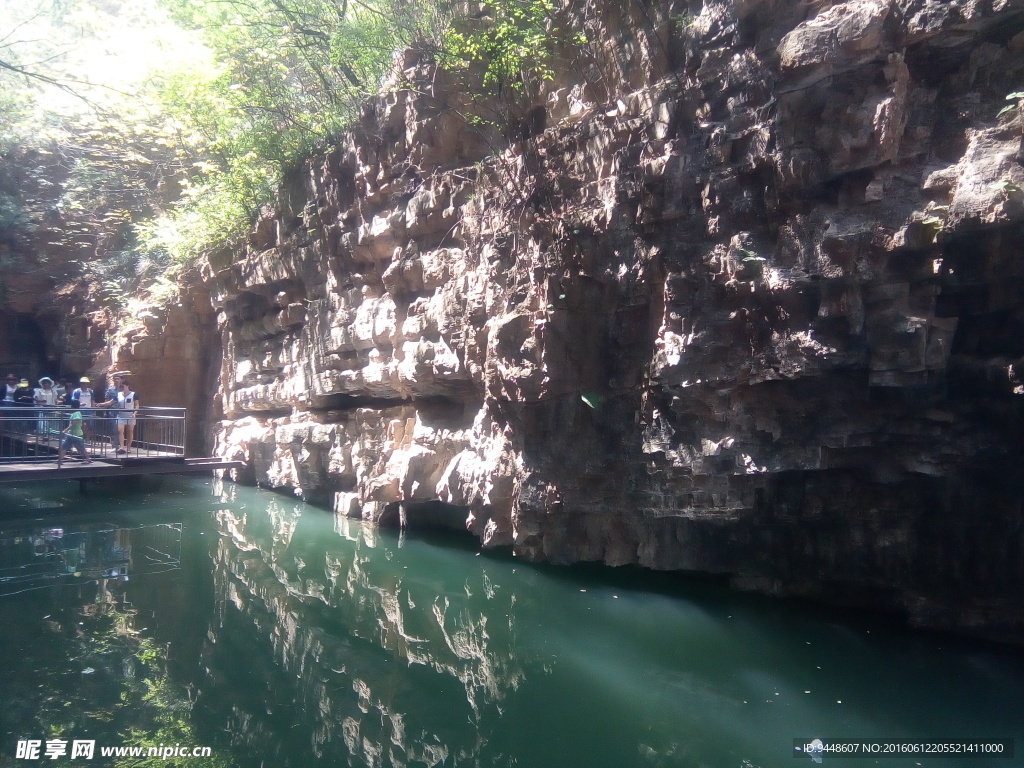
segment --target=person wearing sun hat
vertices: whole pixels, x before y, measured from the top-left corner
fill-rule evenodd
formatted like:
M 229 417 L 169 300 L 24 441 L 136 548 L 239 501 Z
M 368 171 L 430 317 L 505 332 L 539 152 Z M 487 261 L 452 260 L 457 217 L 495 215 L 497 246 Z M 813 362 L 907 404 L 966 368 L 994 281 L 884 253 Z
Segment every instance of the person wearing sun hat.
M 54 380 L 48 376 L 44 376 L 38 380 L 39 385 L 34 394 L 34 400 L 37 404 L 51 406 L 56 405 L 56 392 L 54 388 Z
M 56 406 L 57 402 L 57 395 L 54 385 L 53 379 L 48 376 L 43 376 L 39 381 L 39 388 L 35 389 L 33 399 L 36 404 L 44 407 L 37 411 L 37 433 L 44 434 L 50 429 L 48 408 Z
M 16 403 L 22 406 L 32 406 L 34 399 L 33 390 L 27 378 L 23 378 L 19 381 L 17 390 L 15 392 L 14 399 Z
M 94 391 L 90 386 L 91 382 L 88 376 L 82 376 L 79 381 L 79 386 L 72 391 L 70 396 L 69 405 L 73 408 L 81 412 L 83 418 L 82 425 L 85 439 L 88 439 L 91 425 L 89 418 L 94 415 L 93 407 L 96 401 L 96 397 Z

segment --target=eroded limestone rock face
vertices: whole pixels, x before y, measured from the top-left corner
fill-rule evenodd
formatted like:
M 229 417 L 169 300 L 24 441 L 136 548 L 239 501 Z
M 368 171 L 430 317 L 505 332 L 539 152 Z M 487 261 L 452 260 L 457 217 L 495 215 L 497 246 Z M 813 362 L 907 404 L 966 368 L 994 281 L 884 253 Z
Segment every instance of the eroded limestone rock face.
M 219 415 L 219 397 L 211 401 L 209 393 L 215 382 L 210 380 L 218 364 L 217 324 L 207 288 L 200 283 L 188 287 L 175 305 L 167 307 L 153 306 L 132 317 L 122 315 L 119 327 L 110 329 L 108 341 L 102 351 L 94 356 L 90 371 L 97 395 L 103 396 L 112 381 L 109 375 L 116 371 L 127 372 L 140 404 L 147 407 L 185 408 L 183 436 L 187 456 L 209 456 L 210 436 L 204 426 Z M 98 324 L 94 318 L 91 327 L 94 335 Z M 177 439 L 179 432 L 170 433 Z
M 730 574 L 741 587 L 904 610 L 915 622 L 1019 640 L 1024 635 L 1021 443 L 1024 348 L 1024 180 L 1021 106 L 1004 98 L 1024 82 L 1024 3 L 1019 0 L 855 0 L 809 4 L 764 0 L 706 1 L 696 17 L 667 2 L 633 18 L 620 4 L 591 1 L 568 12 L 567 27 L 586 30 L 589 42 L 518 125 L 512 140 L 498 143 L 467 118 L 473 105 L 427 60 L 410 56 L 405 78 L 416 86 L 372 100 L 350 139 L 309 163 L 256 224 L 247 251 L 211 259 L 207 278 L 220 313 L 224 347 L 218 453 L 248 461 L 248 479 L 295 491 L 344 515 L 412 524 L 438 501 L 487 545 L 511 545 L 524 557 L 562 562 L 585 560 Z

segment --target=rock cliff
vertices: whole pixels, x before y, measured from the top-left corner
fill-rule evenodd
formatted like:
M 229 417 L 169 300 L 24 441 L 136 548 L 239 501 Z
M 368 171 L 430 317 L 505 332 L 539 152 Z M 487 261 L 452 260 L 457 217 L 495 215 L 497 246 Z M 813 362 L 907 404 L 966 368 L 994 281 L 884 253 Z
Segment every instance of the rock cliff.
M 223 337 L 216 452 L 249 462 L 246 478 L 371 521 L 465 526 L 488 546 L 511 546 L 523 557 L 565 563 L 583 560 L 728 574 L 739 587 L 904 611 L 914 623 L 1012 640 L 1024 640 L 1021 443 L 1024 348 L 1024 101 L 1006 98 L 1024 83 L 1023 0 L 706 1 L 701 3 L 617 3 L 592 0 L 565 10 L 563 24 L 591 41 L 562 51 L 554 83 L 498 136 L 473 117 L 474 103 L 425 55 L 407 54 L 402 86 L 369 102 L 353 135 L 307 163 L 254 225 L 246 251 L 211 257 L 206 274 Z

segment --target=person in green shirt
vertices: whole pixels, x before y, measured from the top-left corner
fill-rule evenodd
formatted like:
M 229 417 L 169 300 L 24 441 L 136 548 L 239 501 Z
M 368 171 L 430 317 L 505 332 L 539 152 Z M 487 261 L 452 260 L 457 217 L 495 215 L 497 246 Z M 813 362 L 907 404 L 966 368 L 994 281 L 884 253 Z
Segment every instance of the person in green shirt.
M 61 442 L 59 448 L 59 460 L 65 459 L 65 452 L 73 448 L 77 449 L 81 456 L 83 461 L 87 463 L 91 461 L 86 450 L 83 429 L 83 418 L 80 411 L 74 411 L 70 417 L 68 426 L 62 432 Z

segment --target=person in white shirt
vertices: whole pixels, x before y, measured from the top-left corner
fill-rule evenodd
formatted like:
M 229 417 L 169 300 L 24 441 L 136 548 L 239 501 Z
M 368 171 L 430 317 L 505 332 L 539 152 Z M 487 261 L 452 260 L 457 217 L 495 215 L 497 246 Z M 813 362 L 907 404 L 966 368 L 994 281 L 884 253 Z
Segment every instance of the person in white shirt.
M 114 453 L 119 454 L 126 454 L 134 439 L 134 428 L 136 424 L 135 412 L 139 406 L 137 398 L 128 381 L 122 379 L 120 390 L 117 394 L 116 400 L 110 400 L 97 404 L 98 408 L 112 406 L 116 419 L 118 434 L 118 448 Z
M 80 378 L 79 387 L 74 389 L 71 393 L 69 401 L 71 407 L 81 412 L 83 419 L 82 425 L 85 439 L 88 440 L 91 427 L 90 417 L 94 415 L 93 405 L 96 397 L 94 392 L 89 385 L 91 384 L 89 377 L 84 376 Z
M 17 412 L 13 410 L 19 405 L 15 400 L 15 393 L 18 389 L 18 378 L 13 374 L 6 375 L 6 382 L 2 394 L 2 403 L 0 403 L 0 414 L 3 418 L 0 427 L 10 430 L 14 430 L 19 427 L 20 422 L 14 418 Z
M 56 392 L 53 380 L 49 377 L 45 376 L 39 380 L 39 388 L 36 388 L 34 394 L 34 400 L 37 404 L 51 406 L 56 405 Z
M 34 390 L 33 398 L 35 403 L 44 407 L 37 412 L 37 434 L 46 434 L 50 426 L 49 421 L 52 416 L 45 408 L 57 405 L 57 395 L 53 385 L 55 384 L 50 377 L 45 376 L 39 380 L 40 387 Z
M 18 388 L 18 378 L 13 374 L 8 374 L 6 377 L 5 387 L 3 391 L 3 407 L 14 407 L 15 399 L 14 394 Z

